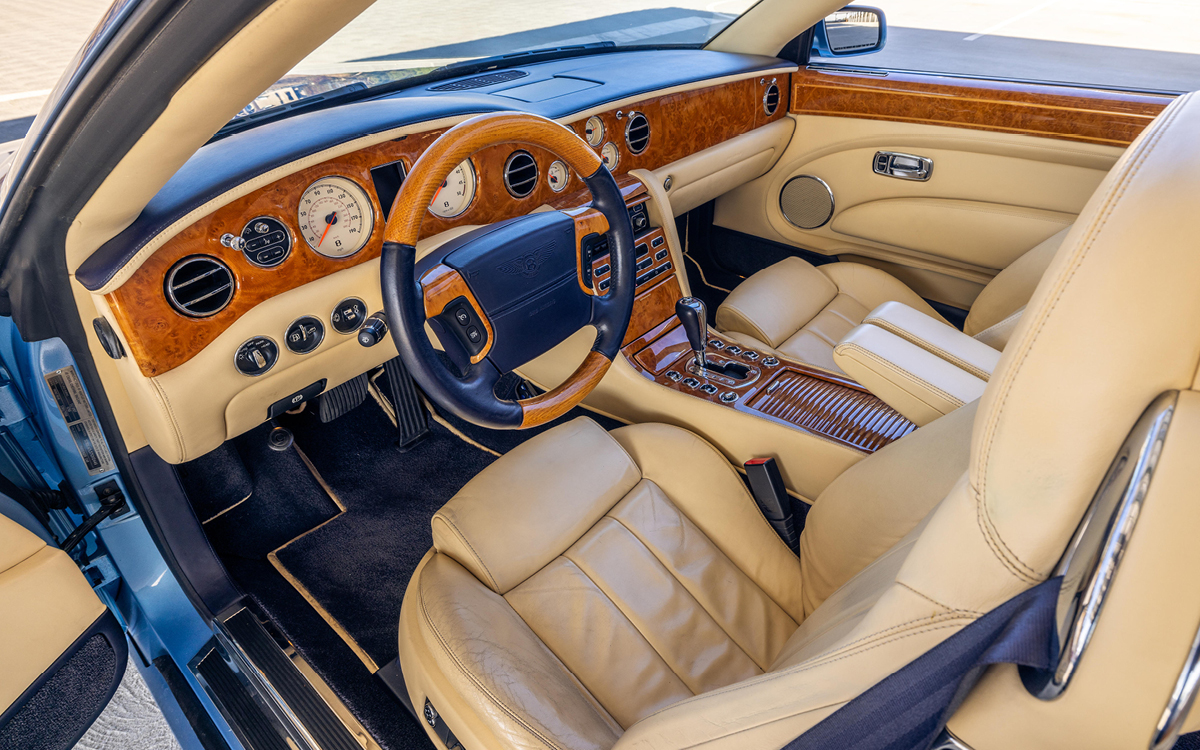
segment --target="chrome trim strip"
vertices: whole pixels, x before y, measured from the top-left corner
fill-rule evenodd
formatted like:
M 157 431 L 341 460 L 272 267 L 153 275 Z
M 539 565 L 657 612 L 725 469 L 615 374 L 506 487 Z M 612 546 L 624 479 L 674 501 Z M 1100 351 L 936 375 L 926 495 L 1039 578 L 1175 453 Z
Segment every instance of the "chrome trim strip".
M 1021 679 L 1030 693 L 1043 700 L 1055 699 L 1066 689 L 1085 651 L 1138 518 L 1160 456 L 1180 392 L 1173 390 L 1159 395 L 1141 415 L 1118 452 L 1065 552 L 1052 575 L 1064 577 L 1057 610 L 1059 641 L 1062 645 L 1058 664 L 1052 671 L 1020 667 Z
M 1155 733 L 1149 746 L 1150 750 L 1170 750 L 1175 744 L 1180 734 L 1185 720 L 1188 716 L 1195 700 L 1200 682 L 1200 628 L 1198 628 L 1188 654 L 1168 702 L 1157 725 Z
M 946 728 L 943 728 L 941 733 L 930 748 L 930 750 L 972 750 L 972 748 L 961 741 Z

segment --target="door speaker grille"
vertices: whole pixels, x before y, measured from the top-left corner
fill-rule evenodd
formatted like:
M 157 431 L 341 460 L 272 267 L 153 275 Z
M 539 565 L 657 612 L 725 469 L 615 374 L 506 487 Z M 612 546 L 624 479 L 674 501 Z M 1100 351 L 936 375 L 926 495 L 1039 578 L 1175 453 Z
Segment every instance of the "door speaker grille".
M 815 229 L 825 225 L 832 217 L 834 210 L 834 199 L 832 191 L 826 183 L 819 178 L 808 175 L 802 175 L 787 181 L 780 194 L 780 208 L 785 218 L 794 225 L 803 229 Z

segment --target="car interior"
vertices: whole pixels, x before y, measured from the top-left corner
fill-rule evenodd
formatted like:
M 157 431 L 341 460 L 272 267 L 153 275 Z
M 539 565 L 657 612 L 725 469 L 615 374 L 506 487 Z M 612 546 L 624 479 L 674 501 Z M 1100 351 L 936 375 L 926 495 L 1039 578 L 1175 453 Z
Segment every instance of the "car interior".
M 228 119 L 370 3 L 291 0 L 249 19 L 161 101 L 153 120 L 73 210 L 62 257 L 99 382 L 158 531 L 218 629 L 212 647 L 190 665 L 223 712 L 251 711 L 223 692 L 233 670 L 293 708 L 315 700 L 331 721 L 292 719 L 313 747 L 582 748 L 781 747 L 993 608 L 1052 576 L 1140 414 L 1155 403 L 1173 415 L 1123 567 L 1072 687 L 1052 702 L 1030 694 L 1015 666 L 990 669 L 949 722 L 958 747 L 1143 747 L 1159 721 L 1200 618 L 1200 593 L 1180 591 L 1164 572 L 1192 560 L 1200 402 L 1195 398 L 1200 265 L 1189 223 L 1200 169 L 1200 105 L 1191 97 L 855 68 L 809 61 L 815 27 L 841 3 L 761 0 L 700 49 L 593 49 L 432 80 L 219 133 Z M 246 734 L 253 747 L 288 747 L 265 735 Z

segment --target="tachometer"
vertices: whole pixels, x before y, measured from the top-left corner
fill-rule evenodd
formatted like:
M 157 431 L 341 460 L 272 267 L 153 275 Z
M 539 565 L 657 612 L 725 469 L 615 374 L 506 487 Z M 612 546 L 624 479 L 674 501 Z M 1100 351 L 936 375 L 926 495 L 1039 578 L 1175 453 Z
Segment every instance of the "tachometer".
M 298 221 L 303 238 L 315 252 L 330 258 L 343 258 L 354 254 L 363 248 L 372 234 L 374 223 L 374 212 L 369 197 L 363 189 L 347 178 L 334 176 L 320 179 L 309 186 L 301 196 L 298 211 Z
M 430 212 L 442 218 L 452 218 L 460 215 L 469 207 L 475 195 L 476 189 L 476 175 L 471 161 L 468 159 L 459 164 L 447 177 L 432 199 L 429 208 Z
M 597 116 L 592 116 L 585 123 L 584 130 L 586 142 L 592 147 L 596 147 L 600 146 L 604 139 L 605 133 L 605 127 L 602 119 Z

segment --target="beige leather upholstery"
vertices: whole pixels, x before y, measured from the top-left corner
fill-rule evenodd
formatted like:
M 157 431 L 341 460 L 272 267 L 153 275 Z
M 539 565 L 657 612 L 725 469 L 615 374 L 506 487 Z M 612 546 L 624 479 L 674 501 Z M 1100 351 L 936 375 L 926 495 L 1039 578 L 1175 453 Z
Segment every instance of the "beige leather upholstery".
M 815 266 L 793 256 L 758 272 L 739 284 L 716 311 L 716 328 L 756 348 L 769 348 L 784 356 L 837 372 L 841 371 L 833 359 L 833 348 L 849 331 L 864 320 L 868 312 L 887 301 L 899 302 L 939 321 L 946 322 L 917 293 L 886 272 L 856 263 L 833 263 Z M 966 332 L 970 335 L 982 333 L 1022 309 L 1067 233 L 1065 229 L 1031 249 L 994 278 L 981 292 L 968 318 Z M 1012 324 L 989 331 L 980 340 L 997 349 L 1002 349 L 1011 334 Z
M 834 361 L 843 371 L 920 427 L 982 396 L 986 381 L 922 347 L 885 329 L 867 323 L 854 328 L 834 349 Z
M 965 469 L 966 408 L 865 459 L 818 498 L 805 530 L 804 568 L 771 535 L 730 467 L 700 440 L 672 428 L 640 424 L 607 436 L 579 421 L 533 439 L 480 476 L 521 483 L 476 486 L 449 504 L 460 532 L 437 544 L 408 588 L 401 616 L 400 655 L 414 704 L 429 696 L 466 747 L 746 748 L 782 746 L 867 688 L 1009 598 L 1048 578 L 1132 423 L 1163 390 L 1192 388 L 1199 362 L 1200 256 L 1186 216 L 1200 184 L 1200 100 L 1184 96 L 1138 139 L 1082 213 L 1028 304 L 975 412 Z M 1140 521 L 1113 590 L 1123 592 L 1099 616 L 1096 659 L 1090 653 L 1063 699 L 1046 703 L 1029 698 L 1009 668 L 995 669 L 957 730 L 976 750 L 1018 746 L 1113 748 L 1146 746 L 1194 637 L 1200 592 L 1195 583 L 1195 454 L 1200 436 L 1196 393 L 1183 394 L 1179 432 L 1172 426 Z M 540 463 L 559 451 L 574 458 L 554 464 L 608 487 L 587 487 L 543 471 Z M 543 567 L 505 592 L 499 590 L 544 560 Z M 492 584 L 473 576 L 464 565 L 491 570 Z M 618 444 L 635 470 L 615 458 Z M 532 512 L 555 507 L 553 521 Z M 504 549 L 484 537 L 512 540 Z M 538 554 L 520 547 L 545 543 Z
M 940 317 L 922 298 L 885 272 L 859 264 L 839 263 L 815 266 L 793 256 L 755 274 L 735 288 L 716 312 L 716 327 L 734 337 L 745 336 L 754 348 L 768 349 L 789 358 L 803 361 L 828 370 L 838 371 L 832 356 L 834 346 L 872 310 L 887 301 L 897 300 L 931 316 Z
M 984 381 L 989 380 L 1000 359 L 1000 351 L 899 302 L 887 302 L 872 311 L 864 320 L 863 324 L 877 327 L 894 334 L 950 363 Z
M 64 653 L 78 637 L 104 613 L 105 608 L 71 558 L 61 550 L 48 546 L 38 537 L 7 517 L 0 515 L 0 614 L 0 703 L 0 713 L 4 712 L 30 685 Z

